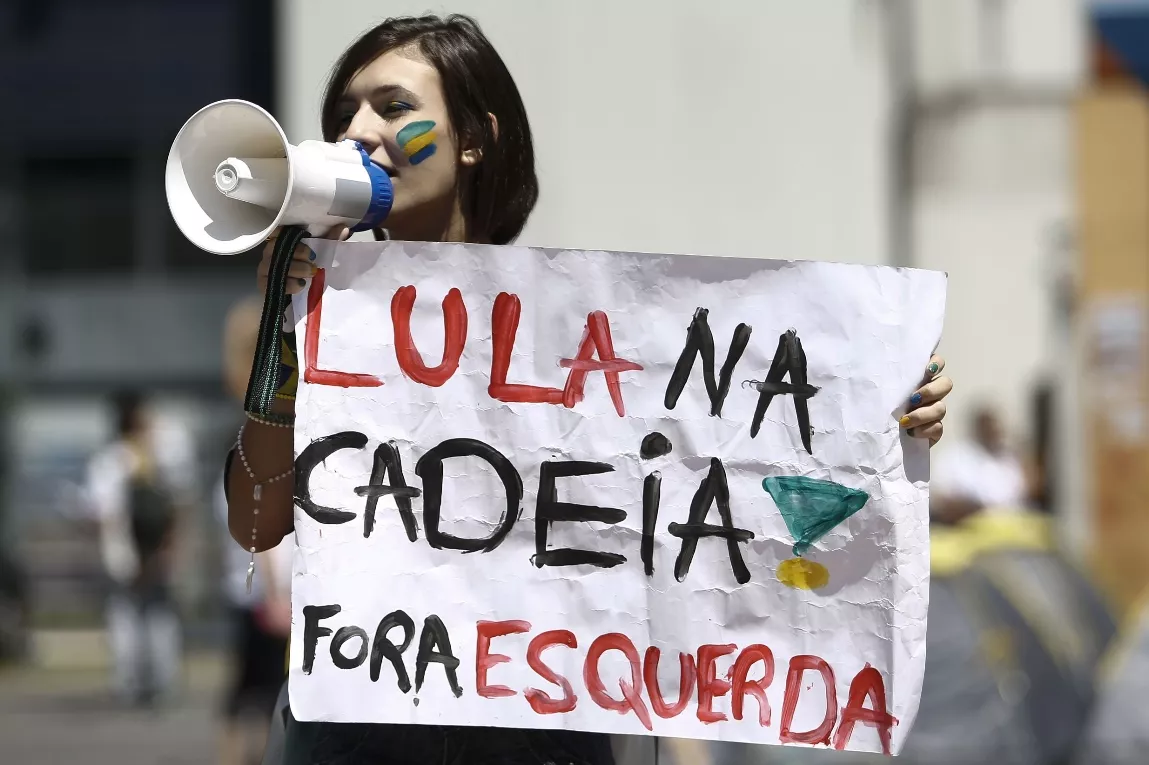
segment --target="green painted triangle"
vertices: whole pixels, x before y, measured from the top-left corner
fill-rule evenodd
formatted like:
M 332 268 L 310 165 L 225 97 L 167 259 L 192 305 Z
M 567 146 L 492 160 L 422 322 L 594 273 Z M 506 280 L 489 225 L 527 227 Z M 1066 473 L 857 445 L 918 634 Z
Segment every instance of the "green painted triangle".
M 833 482 L 798 476 L 769 477 L 763 480 L 763 486 L 773 499 L 795 541 L 792 552 L 800 557 L 816 542 L 832 529 L 860 510 L 869 499 L 864 491 L 849 488 Z

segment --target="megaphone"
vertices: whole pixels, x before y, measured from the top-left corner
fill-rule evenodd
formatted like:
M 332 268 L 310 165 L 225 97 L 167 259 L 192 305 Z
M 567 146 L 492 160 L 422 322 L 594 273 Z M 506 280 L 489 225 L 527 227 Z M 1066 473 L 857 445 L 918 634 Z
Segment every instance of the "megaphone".
M 235 254 L 249 250 L 266 240 L 276 227 L 288 225 L 304 226 L 317 237 L 336 225 L 348 225 L 354 232 L 378 227 L 390 212 L 394 189 L 385 169 L 373 163 L 362 146 L 350 139 L 335 143 L 304 141 L 297 146 L 289 143 L 282 128 L 270 114 L 256 104 L 240 100 L 224 100 L 209 105 L 196 112 L 179 131 L 167 158 L 165 185 L 169 209 L 179 229 L 198 248 L 216 254 Z

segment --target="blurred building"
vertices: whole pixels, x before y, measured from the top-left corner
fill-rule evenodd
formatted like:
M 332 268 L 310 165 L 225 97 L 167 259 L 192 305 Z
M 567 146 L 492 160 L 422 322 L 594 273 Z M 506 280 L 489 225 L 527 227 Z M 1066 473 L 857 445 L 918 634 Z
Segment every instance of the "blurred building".
M 1042 470 L 1048 482 L 1041 492 L 1060 516 L 1064 541 L 1079 551 L 1088 521 L 1083 496 L 1079 412 L 1070 310 L 1076 267 L 1075 177 L 1073 152 L 1075 99 L 1086 80 L 1086 34 L 1081 0 L 947 0 L 913 4 L 914 32 L 904 44 L 910 70 L 905 87 L 909 101 L 903 105 L 903 218 L 910 264 L 949 273 L 946 332 L 941 346 L 956 384 L 943 450 L 967 435 L 971 408 L 986 401 L 1000 411 L 1015 444 Z
M 1078 101 L 1076 123 L 1077 197 L 1080 251 L 1080 300 L 1078 338 L 1081 377 L 1091 481 L 1088 496 L 1091 513 L 1089 562 L 1108 592 L 1121 606 L 1133 605 L 1149 583 L 1149 560 L 1144 552 L 1149 534 L 1147 463 L 1149 455 L 1149 367 L 1146 331 L 1149 320 L 1149 33 L 1149 2 L 1139 0 L 1108 1 L 1091 5 L 1093 83 Z
M 220 340 L 225 309 L 239 296 L 253 290 L 252 259 L 214 258 L 194 249 L 176 229 L 167 210 L 163 188 L 164 165 L 171 140 L 184 120 L 203 104 L 225 97 L 243 97 L 272 107 L 276 6 L 275 0 L 49 0 L 0 3 L 0 178 L 0 230 L 4 234 L 3 276 L 0 280 L 0 388 L 4 393 L 2 472 L 8 477 L 0 504 L 0 558 L 18 561 L 31 586 L 32 625 L 88 624 L 99 607 L 99 565 L 76 489 L 88 456 L 111 438 L 113 423 L 107 393 L 130 385 L 156 396 L 166 419 L 191 431 L 208 464 L 219 464 L 221 429 L 232 427 L 220 386 Z M 210 566 L 188 572 L 180 581 L 187 599 L 202 600 L 212 586 Z

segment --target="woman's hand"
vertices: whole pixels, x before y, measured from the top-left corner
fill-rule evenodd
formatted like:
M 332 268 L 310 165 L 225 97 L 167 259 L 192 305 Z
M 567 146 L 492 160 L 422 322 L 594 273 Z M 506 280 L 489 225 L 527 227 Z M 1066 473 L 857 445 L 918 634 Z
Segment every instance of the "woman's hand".
M 931 447 L 940 440 L 943 434 L 943 420 L 946 414 L 945 397 L 952 391 L 953 385 L 949 377 L 939 376 L 945 365 L 944 358 L 934 355 L 928 365 L 922 386 L 910 397 L 907 412 L 899 421 L 900 426 L 912 437 L 929 439 Z
M 296 248 L 288 273 L 288 277 L 285 290 L 287 294 L 296 294 L 306 286 L 308 278 L 314 276 L 316 269 L 314 262 L 316 256 L 314 252 L 301 243 Z M 257 271 L 259 293 L 266 293 L 269 271 L 276 241 L 281 232 L 278 228 L 267 241 Z M 342 241 L 347 240 L 352 232 L 345 226 L 337 226 L 322 237 Z

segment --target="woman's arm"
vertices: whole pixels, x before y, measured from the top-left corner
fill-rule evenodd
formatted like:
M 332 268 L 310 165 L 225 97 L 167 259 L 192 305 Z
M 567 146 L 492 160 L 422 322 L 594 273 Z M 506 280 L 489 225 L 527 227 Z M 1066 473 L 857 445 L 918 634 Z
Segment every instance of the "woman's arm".
M 245 550 L 266 551 L 276 546 L 294 529 L 294 478 L 290 475 L 268 483 L 273 478 L 284 475 L 292 470 L 294 461 L 294 431 L 292 427 L 270 424 L 248 418 L 241 433 L 241 442 L 229 456 L 226 480 L 229 530 L 232 536 Z M 300 292 L 315 272 L 314 255 L 309 248 L 300 245 L 294 253 L 286 290 L 290 295 Z M 270 413 L 277 419 L 294 422 L 294 375 L 289 377 L 291 391 L 281 388 L 273 402 Z M 267 277 L 276 237 L 272 238 L 265 247 L 258 271 L 261 292 L 266 291 Z M 290 348 L 284 347 L 282 363 L 294 366 L 296 361 Z M 343 228 L 331 234 L 332 238 L 346 238 Z M 257 503 L 255 496 L 257 480 L 260 486 L 260 496 Z
M 246 470 L 238 448 L 231 454 L 227 478 L 228 526 L 232 536 L 245 550 L 254 547 L 258 553 L 275 547 L 292 531 L 294 520 L 294 479 L 290 477 L 270 483 L 261 483 L 261 494 L 258 504 L 254 499 L 255 482 Z M 291 470 L 294 462 L 293 429 L 261 423 L 248 419 L 242 432 L 242 453 L 256 479 L 262 482 Z M 276 399 L 271 410 L 276 415 L 294 416 L 294 401 Z M 253 511 L 258 506 L 258 517 Z

